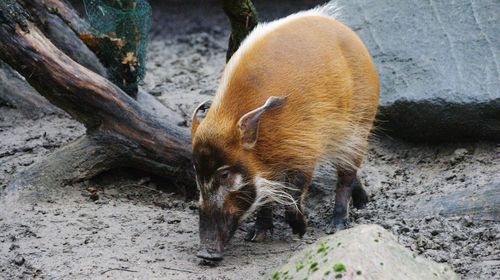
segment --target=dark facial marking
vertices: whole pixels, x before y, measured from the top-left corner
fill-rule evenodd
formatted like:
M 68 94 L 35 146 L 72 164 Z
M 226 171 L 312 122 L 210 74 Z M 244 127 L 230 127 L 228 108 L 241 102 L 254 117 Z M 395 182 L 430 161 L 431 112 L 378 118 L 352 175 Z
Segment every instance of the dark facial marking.
M 222 149 L 210 143 L 200 143 L 194 146 L 193 151 L 194 158 L 193 159 L 196 171 L 201 184 L 207 184 L 211 178 L 214 173 L 221 167 L 229 164 L 228 158 Z

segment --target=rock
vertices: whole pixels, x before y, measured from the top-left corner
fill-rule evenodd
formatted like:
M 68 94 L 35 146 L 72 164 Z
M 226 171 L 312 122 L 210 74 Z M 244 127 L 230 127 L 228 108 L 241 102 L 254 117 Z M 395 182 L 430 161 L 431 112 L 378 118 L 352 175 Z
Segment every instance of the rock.
M 467 149 L 461 148 L 460 149 L 456 149 L 454 152 L 454 156 L 459 158 L 463 158 L 464 156 L 468 154 L 468 153 Z
M 15 250 L 19 248 L 19 245 L 12 243 L 9 248 L 9 251 L 11 251 Z
M 383 132 L 414 141 L 450 141 L 483 139 L 496 141 L 500 140 L 500 35 L 500 7 L 497 0 L 471 1 L 462 0 L 454 1 L 406 1 L 386 0 L 375 6 L 371 1 L 340 1 L 341 13 L 339 18 L 359 34 L 368 47 L 373 56 L 379 72 L 381 83 L 381 108 L 379 117 Z
M 156 87 L 148 92 L 150 93 L 150 94 L 154 96 L 161 96 L 163 92 L 163 88 L 161 87 Z
M 459 162 L 463 161 L 463 160 L 468 153 L 469 152 L 465 149 L 461 148 L 462 149 L 456 149 L 451 157 L 450 162 L 453 164 L 459 163 Z
M 23 258 L 21 255 L 17 255 L 13 260 L 13 263 L 18 266 L 22 266 L 25 262 L 24 256 Z
M 498 181 L 482 187 L 478 189 L 458 191 L 450 194 L 433 198 L 427 201 L 421 200 L 412 210 L 415 217 L 426 215 L 459 216 L 469 216 L 483 220 L 500 221 L 500 181 Z M 464 220 L 464 225 L 468 226 L 472 225 L 472 221 L 466 217 Z
M 287 263 L 270 273 L 266 279 L 399 279 L 460 279 L 447 265 L 437 263 L 417 255 L 398 243 L 393 235 L 378 225 L 361 225 L 320 239 L 292 257 Z

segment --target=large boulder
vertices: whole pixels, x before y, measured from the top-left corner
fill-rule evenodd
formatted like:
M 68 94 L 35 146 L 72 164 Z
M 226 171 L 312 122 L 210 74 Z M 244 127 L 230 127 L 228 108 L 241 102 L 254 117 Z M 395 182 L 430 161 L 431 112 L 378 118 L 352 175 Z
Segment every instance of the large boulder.
M 433 216 L 437 215 L 446 216 L 470 216 L 478 219 L 495 221 L 500 222 L 500 180 L 489 184 L 480 188 L 474 188 L 458 191 L 445 195 L 419 201 L 414 209 L 413 214 L 416 216 Z
M 500 141 L 500 5 L 497 0 L 472 1 L 468 0 L 444 1 L 407 1 L 389 0 L 379 1 L 375 4 L 371 1 L 345 1 L 338 1 L 342 10 L 340 19 L 356 31 L 367 45 L 374 58 L 380 75 L 381 85 L 381 110 L 379 116 L 382 133 L 387 133 L 414 141 L 450 141 L 482 139 Z
M 460 279 L 447 265 L 424 259 L 398 243 L 393 235 L 378 225 L 361 225 L 320 239 L 291 258 L 286 264 L 270 273 L 265 279 L 307 279 L 311 280 L 320 279 L 372 279 L 397 280 L 404 279 L 408 280 L 435 279 Z

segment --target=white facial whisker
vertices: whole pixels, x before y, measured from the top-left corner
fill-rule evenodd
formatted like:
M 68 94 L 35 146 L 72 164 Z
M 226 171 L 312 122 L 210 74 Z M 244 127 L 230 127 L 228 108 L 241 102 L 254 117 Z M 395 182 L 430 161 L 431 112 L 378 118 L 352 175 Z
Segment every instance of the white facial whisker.
M 255 182 L 257 190 L 256 207 L 261 206 L 265 204 L 274 202 L 281 205 L 290 206 L 294 207 L 296 211 L 300 211 L 299 202 L 295 200 L 291 193 L 300 191 L 296 187 L 288 185 L 283 182 L 268 180 L 262 177 L 257 176 Z
M 256 198 L 247 212 L 241 217 L 240 221 L 243 221 L 259 207 L 269 203 L 276 203 L 281 205 L 290 206 L 294 207 L 296 211 L 300 212 L 299 202 L 295 200 L 293 196 L 289 193 L 298 192 L 298 189 L 283 182 L 268 180 L 262 177 L 257 176 L 255 180 L 256 189 L 257 193 Z

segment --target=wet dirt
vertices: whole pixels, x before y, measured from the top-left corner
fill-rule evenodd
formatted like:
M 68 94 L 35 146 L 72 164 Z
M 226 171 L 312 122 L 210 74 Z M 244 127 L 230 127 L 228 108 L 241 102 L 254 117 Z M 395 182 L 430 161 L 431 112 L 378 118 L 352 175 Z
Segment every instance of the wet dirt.
M 312 187 L 307 203 L 308 232 L 303 239 L 294 238 L 279 212 L 275 216 L 275 228 L 273 238 L 262 243 L 243 242 L 246 228 L 252 224 L 250 220 L 240 228 L 226 252 L 224 261 L 217 264 L 202 263 L 194 256 L 198 248 L 197 221 L 197 204 L 171 192 L 158 178 L 126 171 L 104 174 L 95 179 L 59 188 L 45 189 L 28 188 L 14 193 L 2 194 L 0 201 L 0 279 L 257 279 L 324 234 L 325 225 L 332 219 L 333 190 L 335 185 L 335 172 L 327 167 L 323 172 L 331 172 L 331 178 L 323 177 L 321 184 Z M 377 223 L 393 232 L 401 243 L 416 252 L 439 262 L 446 262 L 466 279 L 493 279 L 500 274 L 500 223 L 467 216 L 457 217 L 419 215 L 413 211 L 418 202 L 461 190 L 475 190 L 500 179 L 500 144 L 486 142 L 431 145 L 406 143 L 380 135 L 372 141 L 360 174 L 371 200 L 364 210 L 351 210 L 351 225 Z M 186 118 L 197 104 L 213 95 L 224 64 L 228 23 L 217 7 L 209 3 L 194 5 L 179 1 L 167 1 L 154 4 L 154 27 L 148 54 L 147 75 L 143 87 Z M 33 120 L 27 118 L 14 108 L 0 107 L 0 192 L 12 177 L 49 153 L 83 134 L 85 129 L 67 116 L 46 116 Z M 313 6 L 315 1 L 284 2 L 282 8 L 274 9 L 256 1 L 264 20 Z

